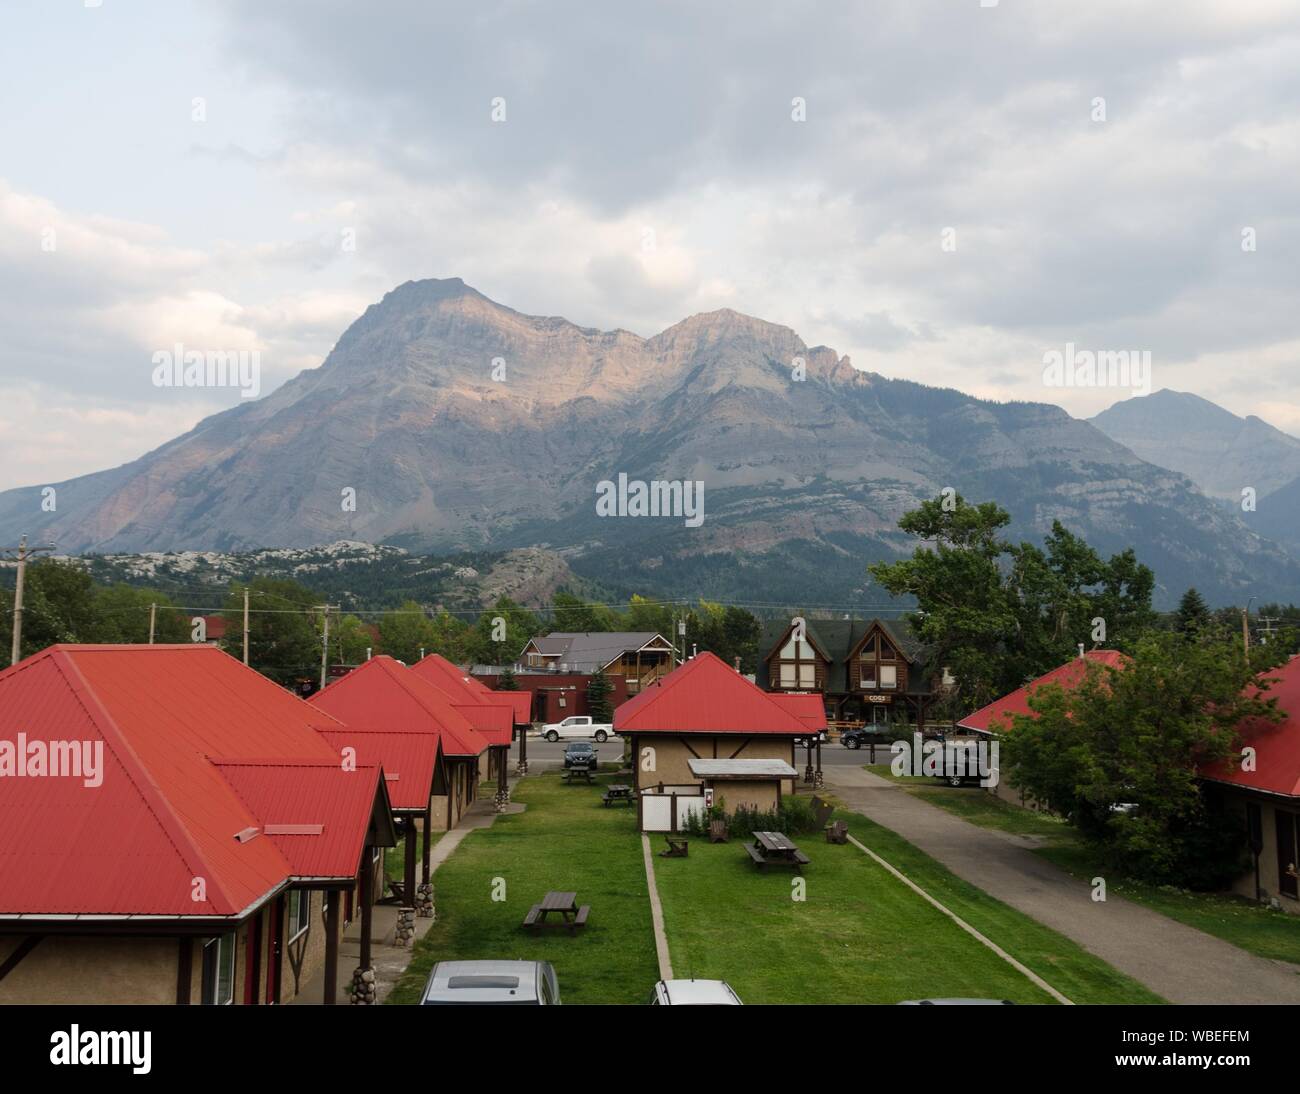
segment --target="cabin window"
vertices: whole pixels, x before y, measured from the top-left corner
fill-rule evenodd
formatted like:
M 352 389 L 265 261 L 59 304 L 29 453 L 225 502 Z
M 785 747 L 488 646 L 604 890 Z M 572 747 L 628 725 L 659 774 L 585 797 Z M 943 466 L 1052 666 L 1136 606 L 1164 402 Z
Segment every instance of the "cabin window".
M 892 665 L 882 665 L 879 667 L 880 681 L 880 686 L 882 690 L 897 689 L 897 667 Z
M 896 653 L 892 645 L 881 637 L 879 644 L 879 656 L 881 660 L 889 660 L 891 661 L 896 659 Z
M 201 1000 L 204 1005 L 227 1005 L 233 1002 L 235 970 L 236 935 L 232 932 L 209 940 L 204 943 L 202 958 Z
M 309 928 L 310 892 L 306 890 L 293 890 L 288 894 L 287 907 L 288 938 L 291 941 L 304 934 Z
M 877 675 L 875 663 L 862 662 L 860 672 L 860 687 L 865 690 L 875 690 L 877 687 Z

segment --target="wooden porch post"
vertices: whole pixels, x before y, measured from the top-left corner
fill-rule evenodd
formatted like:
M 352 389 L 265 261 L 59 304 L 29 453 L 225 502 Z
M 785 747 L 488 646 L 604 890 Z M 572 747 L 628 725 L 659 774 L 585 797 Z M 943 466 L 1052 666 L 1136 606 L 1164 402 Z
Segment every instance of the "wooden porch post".
M 340 925 L 340 894 L 338 890 L 330 890 L 326 895 L 326 951 L 325 955 L 323 1003 L 327 1005 L 335 1005 L 337 1000 L 339 943 Z
M 403 906 L 414 907 L 417 878 L 416 871 L 418 842 L 414 815 L 407 815 L 406 820 L 406 825 L 404 855 L 404 897 L 402 901 Z
M 263 911 L 259 909 L 250 919 L 247 930 L 248 940 L 246 950 L 245 996 L 244 1001 L 246 1005 L 256 1005 L 258 1001 L 258 993 L 261 976 L 261 928 L 263 917 Z
M 360 889 L 361 917 L 361 931 L 359 963 L 362 970 L 370 969 L 371 965 L 371 935 L 372 931 L 374 874 L 373 849 L 368 843 L 364 850 Z
M 431 839 L 432 805 L 430 801 L 426 806 L 424 821 L 423 843 L 422 850 L 422 884 L 426 886 L 430 883 L 431 869 Z

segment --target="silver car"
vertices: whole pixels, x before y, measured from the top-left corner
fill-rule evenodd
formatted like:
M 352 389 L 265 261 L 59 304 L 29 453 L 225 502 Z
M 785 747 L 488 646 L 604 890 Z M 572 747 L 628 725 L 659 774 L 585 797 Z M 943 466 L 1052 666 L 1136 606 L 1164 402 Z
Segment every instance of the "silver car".
M 657 982 L 651 1000 L 650 1005 L 741 1005 L 741 1001 L 727 982 L 719 980 L 675 979 Z
M 438 961 L 431 971 L 421 999 L 421 1005 L 456 1004 L 510 1004 L 557 1005 L 561 1002 L 555 970 L 550 962 L 517 960 Z

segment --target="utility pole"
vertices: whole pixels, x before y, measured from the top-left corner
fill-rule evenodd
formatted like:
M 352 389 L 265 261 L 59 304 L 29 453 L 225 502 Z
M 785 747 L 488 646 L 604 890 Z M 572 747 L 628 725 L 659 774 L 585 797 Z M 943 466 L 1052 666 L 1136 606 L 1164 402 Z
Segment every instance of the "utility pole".
M 20 659 L 24 585 L 26 562 L 32 555 L 53 551 L 53 545 L 28 548 L 26 535 L 22 535 L 18 547 L 0 548 L 0 557 L 7 558 L 12 557 L 16 558 L 17 564 L 16 581 L 13 605 L 13 628 L 11 654 L 11 664 L 16 664 Z
M 1242 624 L 1244 651 L 1247 661 L 1249 661 L 1250 638 L 1248 620 L 1249 608 L 1255 597 L 1251 597 L 1242 611 Z
M 149 644 L 155 644 L 156 620 L 156 602 L 151 602 L 150 607 L 149 636 L 148 640 Z
M 329 631 L 329 615 L 331 607 L 328 603 L 320 606 L 323 612 L 323 630 L 320 686 L 321 690 L 326 686 L 327 674 Z
M 249 666 L 249 609 L 250 595 L 248 587 L 246 585 L 243 591 L 243 665 Z

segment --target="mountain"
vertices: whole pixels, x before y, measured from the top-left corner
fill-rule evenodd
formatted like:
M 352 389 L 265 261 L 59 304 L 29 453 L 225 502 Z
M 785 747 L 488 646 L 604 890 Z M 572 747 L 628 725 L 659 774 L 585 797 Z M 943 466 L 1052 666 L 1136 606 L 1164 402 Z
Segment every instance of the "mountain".
M 391 291 L 348 328 L 320 367 L 303 372 L 267 397 L 212 416 L 184 435 L 127 465 L 57 484 L 57 513 L 42 513 L 40 486 L 0 493 L 0 536 L 53 537 L 63 552 L 234 550 L 363 540 L 427 553 L 544 547 L 559 553 L 576 574 L 613 590 L 727 598 L 742 602 L 869 607 L 886 599 L 866 584 L 865 563 L 913 548 L 895 525 L 902 511 L 950 486 L 972 500 L 995 499 L 1015 517 L 1012 535 L 1038 540 L 1057 517 L 1106 553 L 1132 545 L 1157 574 L 1165 603 L 1193 584 L 1218 601 L 1247 591 L 1275 599 L 1300 598 L 1300 566 L 1175 473 L 1142 461 L 1096 428 L 1051 405 L 994 402 L 859 371 L 827 346 L 809 347 L 788 328 L 726 310 L 691 317 L 650 338 L 577 326 L 562 318 L 523 315 L 452 279 L 409 282 Z M 599 483 L 631 478 L 702 481 L 706 519 L 694 528 L 681 518 L 601 517 L 596 508 Z M 354 490 L 355 512 L 341 503 Z
M 577 577 L 559 555 L 539 548 L 469 552 L 434 558 L 413 555 L 398 547 L 342 541 L 317 547 L 268 549 L 244 552 L 192 551 L 133 553 L 54 557 L 84 570 L 100 583 L 145 586 L 169 595 L 175 604 L 197 611 L 214 611 L 222 604 L 229 582 L 261 577 L 294 580 L 345 610 L 395 608 L 407 599 L 453 611 L 475 611 L 488 606 L 504 595 L 522 603 L 547 603 L 561 588 L 596 599 L 607 593 Z M 7 566 L 0 563 L 0 585 L 12 585 Z
M 1098 429 L 1148 462 L 1184 473 L 1209 496 L 1241 503 L 1243 487 L 1253 487 L 1260 499 L 1300 477 L 1300 441 L 1254 416 L 1240 417 L 1197 395 L 1164 389 L 1145 397 L 1137 397 L 1119 402 L 1090 420 Z

